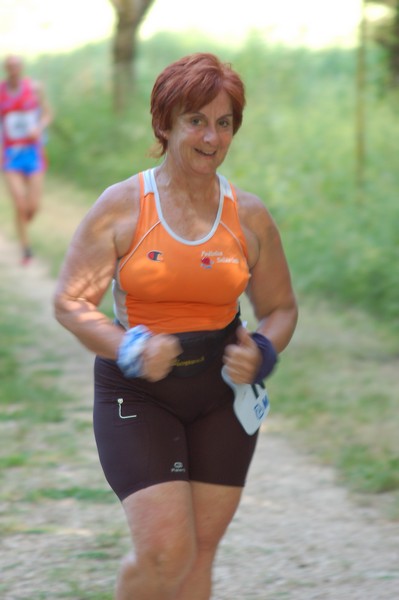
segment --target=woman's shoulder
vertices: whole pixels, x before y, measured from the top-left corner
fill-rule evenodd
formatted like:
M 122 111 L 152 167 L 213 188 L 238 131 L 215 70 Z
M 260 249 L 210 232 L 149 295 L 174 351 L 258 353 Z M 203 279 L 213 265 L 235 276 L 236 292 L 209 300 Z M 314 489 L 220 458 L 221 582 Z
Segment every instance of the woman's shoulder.
M 133 175 L 127 179 L 115 183 L 107 187 L 98 197 L 94 202 L 86 214 L 85 221 L 93 222 L 106 228 L 112 226 L 117 226 L 122 221 L 127 218 L 134 218 L 139 211 L 140 188 L 138 175 Z
M 117 251 L 118 256 L 122 256 L 126 251 L 129 246 L 136 225 L 140 210 L 140 185 L 138 173 L 124 180 L 113 184 L 106 188 L 90 208 L 83 221 L 84 228 L 88 231 L 95 232 L 97 236 L 112 239 Z
M 124 180 L 122 180 L 112 184 L 106 188 L 98 198 L 97 203 L 103 205 L 103 204 L 123 207 L 124 205 L 129 206 L 139 201 L 140 195 L 140 181 L 139 174 L 137 173 Z
M 252 192 L 235 187 L 235 190 L 237 201 L 238 212 L 240 220 L 246 225 L 259 223 L 260 225 L 264 225 L 273 221 L 272 217 L 264 201 L 258 196 Z

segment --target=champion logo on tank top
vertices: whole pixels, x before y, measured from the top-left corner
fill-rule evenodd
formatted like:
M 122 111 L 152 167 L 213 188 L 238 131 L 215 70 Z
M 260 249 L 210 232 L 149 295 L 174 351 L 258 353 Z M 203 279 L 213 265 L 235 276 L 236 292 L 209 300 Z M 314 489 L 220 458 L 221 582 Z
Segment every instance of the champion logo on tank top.
M 208 269 L 212 267 L 215 263 L 218 264 L 224 263 L 225 264 L 239 264 L 239 260 L 236 256 L 230 257 L 226 257 L 222 251 L 203 251 L 201 257 L 201 266 Z
M 154 250 L 147 252 L 147 257 L 151 260 L 155 262 L 163 262 L 163 253 L 159 251 Z

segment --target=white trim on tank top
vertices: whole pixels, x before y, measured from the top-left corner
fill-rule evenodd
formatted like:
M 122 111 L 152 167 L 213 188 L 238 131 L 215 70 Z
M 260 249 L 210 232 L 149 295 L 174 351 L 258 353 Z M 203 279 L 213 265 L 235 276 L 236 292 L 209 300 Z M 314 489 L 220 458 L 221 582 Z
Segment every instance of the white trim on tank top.
M 151 192 L 154 193 L 158 217 L 163 227 L 174 239 L 183 244 L 193 246 L 199 245 L 204 243 L 211 239 L 215 233 L 220 223 L 223 208 L 224 198 L 227 195 L 231 200 L 233 197 L 230 185 L 227 180 L 223 175 L 217 174 L 219 181 L 220 193 L 218 211 L 214 222 L 208 234 L 200 239 L 196 240 L 188 240 L 175 233 L 170 227 L 163 216 L 159 193 L 158 190 L 155 179 L 155 167 L 144 172 L 144 193 L 145 195 Z

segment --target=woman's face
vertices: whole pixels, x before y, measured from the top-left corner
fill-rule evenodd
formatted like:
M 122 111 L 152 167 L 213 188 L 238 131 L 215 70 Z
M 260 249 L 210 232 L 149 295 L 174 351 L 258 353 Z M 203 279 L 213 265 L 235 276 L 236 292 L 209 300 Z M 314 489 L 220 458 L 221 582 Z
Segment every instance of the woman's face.
M 167 152 L 168 158 L 172 158 L 180 168 L 188 172 L 193 172 L 197 174 L 213 174 L 225 158 L 233 137 L 233 113 L 231 100 L 226 92 L 222 90 L 217 97 L 208 104 L 196 111 L 177 113 L 173 120 L 172 128 L 165 133 L 168 144 Z

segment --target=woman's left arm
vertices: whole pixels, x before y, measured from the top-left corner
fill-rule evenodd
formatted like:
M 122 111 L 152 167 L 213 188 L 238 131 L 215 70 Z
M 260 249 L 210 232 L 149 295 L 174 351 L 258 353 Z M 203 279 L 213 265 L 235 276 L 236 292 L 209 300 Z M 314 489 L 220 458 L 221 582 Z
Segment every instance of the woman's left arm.
M 248 260 L 251 276 L 246 292 L 252 306 L 254 314 L 258 322 L 256 332 L 267 338 L 266 342 L 259 336 L 260 345 L 264 347 L 263 353 L 248 332 L 241 328 L 238 332 L 238 343 L 226 347 L 225 363 L 232 378 L 236 383 L 250 383 L 254 381 L 265 359 L 265 349 L 271 354 L 279 354 L 286 348 L 295 330 L 298 317 L 298 309 L 290 274 L 279 231 L 271 215 L 259 198 L 245 192 L 239 192 L 239 217 L 247 241 L 248 253 Z M 272 343 L 269 349 L 264 345 Z
M 272 343 L 278 353 L 284 350 L 293 335 L 297 323 L 298 313 L 298 307 L 291 280 L 291 276 L 282 244 L 280 233 L 272 217 L 263 204 L 260 205 L 256 202 L 244 228 L 247 232 L 251 277 L 246 291 L 258 322 L 257 331 L 267 337 Z

